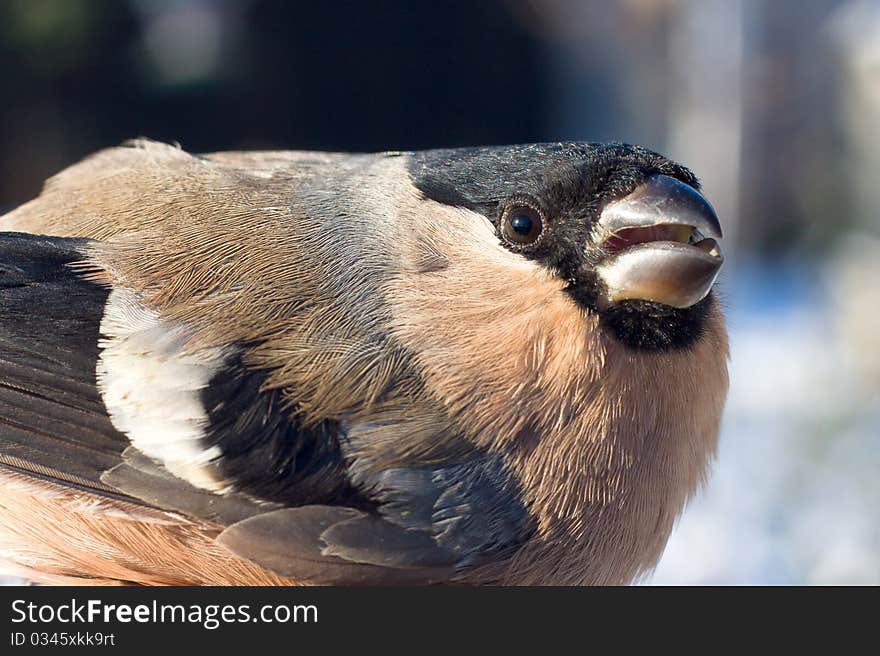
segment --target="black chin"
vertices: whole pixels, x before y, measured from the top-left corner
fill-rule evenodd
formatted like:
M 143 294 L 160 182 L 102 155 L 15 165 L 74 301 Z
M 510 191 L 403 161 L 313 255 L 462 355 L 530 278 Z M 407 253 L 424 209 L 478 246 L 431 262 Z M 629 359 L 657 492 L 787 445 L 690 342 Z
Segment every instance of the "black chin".
M 703 336 L 707 319 L 716 299 L 713 292 L 694 305 L 687 308 L 677 308 L 654 302 L 639 300 L 625 300 L 599 309 L 595 301 L 596 297 L 594 293 L 579 286 L 569 288 L 568 292 L 577 303 L 589 311 L 598 315 L 603 328 L 631 349 L 652 352 L 689 348 Z
M 658 303 L 638 300 L 629 300 L 616 303 L 598 312 L 601 324 L 618 339 L 631 348 L 644 351 L 659 351 L 688 348 L 700 339 L 703 335 L 708 314 L 715 299 L 712 293 L 694 305 L 687 308 L 676 308 Z

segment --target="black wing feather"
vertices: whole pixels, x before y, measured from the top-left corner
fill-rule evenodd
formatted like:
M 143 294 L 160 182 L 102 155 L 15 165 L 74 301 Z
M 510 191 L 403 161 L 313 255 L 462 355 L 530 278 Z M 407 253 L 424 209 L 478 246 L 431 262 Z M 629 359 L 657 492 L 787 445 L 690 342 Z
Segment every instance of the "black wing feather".
M 0 237 L 0 461 L 38 471 L 56 471 L 81 484 L 89 484 L 103 490 L 100 478 L 102 472 L 119 463 L 128 440 L 112 426 L 96 387 L 95 372 L 99 326 L 108 293 L 106 288 L 83 280 L 69 265 L 82 259 L 87 240 L 55 238 L 4 232 Z

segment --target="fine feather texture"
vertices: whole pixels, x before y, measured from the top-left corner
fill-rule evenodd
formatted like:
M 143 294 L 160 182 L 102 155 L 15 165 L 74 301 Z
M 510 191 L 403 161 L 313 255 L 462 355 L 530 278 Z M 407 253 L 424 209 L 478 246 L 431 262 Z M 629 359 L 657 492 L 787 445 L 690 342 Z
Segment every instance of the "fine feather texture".
M 105 471 L 101 476 L 101 482 L 129 496 L 153 506 L 225 526 L 258 514 L 276 509 L 279 505 L 259 501 L 246 495 L 229 493 L 221 495 L 195 486 L 191 483 L 173 475 L 159 463 L 147 457 L 133 447 L 128 447 L 122 454 L 123 462 Z
M 145 454 L 161 462 L 171 473 L 198 486 L 220 492 L 226 484 L 208 464 L 220 457 L 221 452 L 217 446 L 206 446 L 202 443 L 209 419 L 200 394 L 223 364 L 226 354 L 222 348 L 202 349 L 197 354 L 183 352 L 184 335 L 181 328 L 166 322 L 139 302 L 135 294 L 123 288 L 115 288 L 109 295 L 102 311 L 100 353 L 97 363 L 97 382 L 105 405 L 115 427 L 127 435 L 132 444 Z
M 4 235 L 0 265 L 0 462 L 28 462 L 36 467 L 53 469 L 70 479 L 100 486 L 97 473 L 117 463 L 127 441 L 110 423 L 95 385 L 94 363 L 98 353 L 98 324 L 107 294 L 106 289 L 84 284 L 66 264 L 82 258 L 83 240 L 54 240 L 25 235 Z M 65 307 L 65 313 L 46 312 L 51 307 Z
M 9 562 L 23 574 L 37 581 L 66 584 L 217 585 L 289 585 L 295 582 L 233 555 L 213 540 L 220 530 L 218 526 L 106 496 L 98 498 L 84 491 L 0 466 L 0 511 L 3 521 L 0 537 L 0 561 Z
M 222 475 L 215 491 L 240 496 L 219 510 L 204 501 L 213 484 L 179 469 L 182 504 L 155 492 L 174 473 L 173 456 L 153 450 L 165 469 L 132 454 L 89 476 L 180 517 L 217 558 L 247 557 L 279 573 L 307 582 L 384 582 L 626 583 L 656 563 L 677 514 L 703 478 L 714 450 L 727 384 L 727 343 L 722 314 L 712 295 L 680 325 L 693 330 L 688 340 L 652 339 L 648 349 L 638 346 L 640 317 L 671 338 L 676 329 L 651 308 L 628 315 L 630 330 L 620 335 L 589 302 L 592 246 L 582 241 L 602 204 L 658 170 L 695 185 L 692 173 L 651 152 L 624 146 L 552 147 L 559 157 L 544 157 L 542 148 L 509 151 L 518 164 L 513 174 L 503 166 L 505 149 L 464 151 L 452 157 L 488 174 L 475 191 L 462 183 L 447 151 L 437 154 L 224 153 L 195 157 L 173 147 L 143 141 L 97 154 L 50 180 L 41 196 L 4 218 L 4 228 L 93 240 L 82 244 L 82 288 L 131 293 L 163 329 L 180 326 L 169 367 L 195 358 L 213 371 L 193 385 L 206 412 L 199 415 L 198 449 Z M 492 211 L 522 184 L 528 179 L 528 193 L 546 204 L 548 215 L 569 211 L 544 243 L 559 256 L 526 257 L 500 242 Z M 62 574 L 71 571 L 57 552 L 51 568 L 26 546 L 10 547 L 13 558 Z M 434 191 L 456 189 L 469 201 L 450 205 Z M 137 433 L 160 425 L 115 425 L 143 447 Z M 103 575 L 94 565 L 91 576 L 132 580 L 109 568 Z M 309 488 L 283 485 L 308 471 Z M 75 516 L 70 530 L 89 530 Z M 158 568 L 142 579 L 162 581 Z M 147 352 L 162 353 L 155 337 Z M 65 313 L 50 302 L 42 311 Z M 198 578 L 210 581 L 213 564 Z M 223 352 L 222 365 L 207 356 Z M 252 441 L 236 442 L 242 430 Z
M 182 331 L 141 305 L 135 295 L 121 286 L 110 291 L 77 274 L 69 265 L 82 255 L 82 242 L 61 238 L 44 238 L 0 233 L 0 256 L 19 273 L 13 282 L 39 290 L 30 297 L 37 302 L 55 286 L 60 296 L 42 310 L 67 320 L 85 315 L 69 343 L 85 339 L 102 347 L 85 351 L 92 356 L 56 369 L 57 380 L 81 377 L 90 396 L 99 390 L 114 427 L 133 445 L 118 453 L 127 442 L 113 430 L 114 448 L 100 460 L 81 456 L 77 450 L 95 449 L 87 431 L 43 436 L 36 417 L 27 432 L 7 436 L 0 463 L 12 471 L 72 484 L 68 492 L 79 503 L 65 503 L 58 514 L 76 525 L 81 514 L 112 515 L 110 500 L 136 506 L 140 502 L 188 517 L 197 527 L 199 520 L 229 526 L 236 540 L 224 542 L 242 556 L 261 563 L 266 551 L 247 536 L 263 536 L 266 524 L 289 516 L 277 514 L 280 500 L 297 505 L 322 500 L 381 508 L 389 522 L 372 513 L 339 506 L 303 506 L 355 513 L 358 519 L 327 531 L 311 556 L 284 551 L 291 560 L 280 571 L 304 582 L 372 582 L 426 582 L 453 577 L 456 566 L 472 563 L 475 555 L 513 546 L 529 529 L 527 513 L 518 502 L 519 489 L 495 489 L 496 481 L 506 479 L 500 463 L 483 470 L 465 464 L 416 470 L 387 468 L 379 478 L 366 466 L 349 480 L 340 468 L 339 439 L 360 440 L 372 430 L 357 424 L 345 424 L 345 434 L 302 427 L 274 398 L 275 390 L 260 392 L 259 371 L 247 371 L 229 348 L 220 353 L 214 348 L 184 351 L 180 346 Z M 481 531 L 474 523 L 498 524 L 494 514 L 516 514 L 515 530 Z M 59 298 L 91 293 L 97 301 L 93 306 L 72 308 Z M 337 571 L 324 566 L 313 572 L 314 560 L 326 557 L 349 563 Z M 162 572 L 139 571 L 132 581 L 162 582 Z M 10 516 L 21 504 L 16 495 L 0 504 Z M 137 549 L 137 529 L 128 536 L 126 529 L 119 532 Z M 119 553 L 120 545 L 113 543 L 95 551 Z M 24 552 L 17 557 L 33 569 L 32 556 Z M 220 531 L 211 527 L 203 538 L 211 541 Z M 375 500 L 354 491 L 355 486 L 373 493 Z M 96 325 L 98 313 L 103 313 L 100 339 Z M 29 247 L 23 256 L 15 249 L 23 242 Z M 29 270 L 14 266 L 24 256 Z M 161 530 L 171 546 L 179 541 Z M 43 540 L 57 534 L 51 531 L 39 533 Z M 49 387 L 45 394 L 50 400 L 57 391 Z M 278 571 L 277 556 L 267 561 Z M 55 335 L 55 341 L 65 343 L 65 335 Z M 224 550 L 218 546 L 209 560 Z M 43 457 L 32 456 L 38 446 Z
M 392 524 L 353 509 L 323 506 L 307 506 L 271 512 L 233 525 L 220 535 L 218 542 L 236 553 L 244 553 L 273 571 L 293 577 L 298 581 L 337 584 L 393 584 L 432 583 L 446 581 L 455 573 L 451 565 L 453 559 L 449 553 L 439 553 L 423 534 L 406 533 Z

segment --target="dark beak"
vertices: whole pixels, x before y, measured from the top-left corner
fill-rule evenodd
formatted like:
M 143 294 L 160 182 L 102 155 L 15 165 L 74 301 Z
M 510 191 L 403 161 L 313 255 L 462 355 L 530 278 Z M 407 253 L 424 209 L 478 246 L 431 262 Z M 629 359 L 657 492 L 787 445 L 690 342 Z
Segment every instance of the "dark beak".
M 627 196 L 609 203 L 602 212 L 593 235 L 594 243 L 601 245 L 608 255 L 597 267 L 597 272 L 605 287 L 604 300 L 611 303 L 629 299 L 641 299 L 681 308 L 688 307 L 702 300 L 709 292 L 719 272 L 723 259 L 718 242 L 722 235 L 720 223 L 712 207 L 704 197 L 689 185 L 665 175 L 653 175 Z

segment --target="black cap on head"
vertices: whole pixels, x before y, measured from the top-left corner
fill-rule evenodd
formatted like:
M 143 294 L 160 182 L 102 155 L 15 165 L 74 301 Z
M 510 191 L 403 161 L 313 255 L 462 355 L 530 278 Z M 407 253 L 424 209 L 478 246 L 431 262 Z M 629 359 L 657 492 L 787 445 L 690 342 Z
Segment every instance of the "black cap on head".
M 413 183 L 426 198 L 479 212 L 494 224 L 502 246 L 547 267 L 567 283 L 566 292 L 587 312 L 597 313 L 606 329 L 634 349 L 653 350 L 687 347 L 700 337 L 706 314 L 714 300 L 711 294 L 687 307 L 676 307 L 649 299 L 635 298 L 606 302 L 606 286 L 596 268 L 612 256 L 604 242 L 597 243 L 597 228 L 603 209 L 613 202 L 625 198 L 657 176 L 682 182 L 696 193 L 700 186 L 692 171 L 650 150 L 629 144 L 554 143 L 422 151 L 412 154 L 409 168 Z

